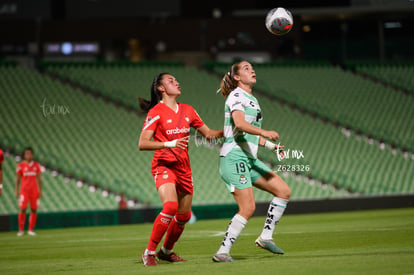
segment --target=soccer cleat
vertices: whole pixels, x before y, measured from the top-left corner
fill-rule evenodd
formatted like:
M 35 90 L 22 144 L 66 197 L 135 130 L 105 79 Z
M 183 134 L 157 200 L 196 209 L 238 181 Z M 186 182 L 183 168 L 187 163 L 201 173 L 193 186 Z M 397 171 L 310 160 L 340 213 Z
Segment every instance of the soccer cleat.
M 255 242 L 256 246 L 267 250 L 275 254 L 284 254 L 284 251 L 277 246 L 276 245 L 272 239 L 268 240 L 264 240 L 259 237 L 258 237 Z
M 173 252 L 169 253 L 171 254 L 166 254 L 160 249 L 161 250 L 157 253 L 157 257 L 161 260 L 167 261 L 170 262 L 181 262 L 186 261 L 186 260 L 180 257 Z
M 145 252 L 143 252 L 142 257 L 142 261 L 145 267 L 146 266 L 156 266 L 158 265 L 156 259 L 155 255 L 153 255 L 147 254 L 146 256 Z
M 234 262 L 234 259 L 228 254 L 215 254 L 212 259 L 215 262 Z
M 28 235 L 32 236 L 36 236 L 37 235 L 34 231 L 30 230 L 29 232 L 28 230 Z
M 20 237 L 24 235 L 24 231 L 18 231 L 17 236 Z

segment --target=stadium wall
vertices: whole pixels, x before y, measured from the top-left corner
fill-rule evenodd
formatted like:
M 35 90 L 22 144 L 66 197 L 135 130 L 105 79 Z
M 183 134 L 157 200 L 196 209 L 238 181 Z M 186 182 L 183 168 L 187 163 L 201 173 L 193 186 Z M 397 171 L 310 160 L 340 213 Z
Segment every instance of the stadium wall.
M 151 222 L 155 219 L 156 215 L 160 212 L 161 208 L 155 207 L 153 208 L 122 210 L 88 211 L 47 213 L 39 213 L 37 223 L 37 229 L 63 228 L 72 227 L 132 224 Z M 292 201 L 286 211 L 286 214 L 295 214 L 350 211 L 376 209 L 414 207 L 414 195 L 406 195 L 402 196 L 385 196 L 357 198 L 335 199 Z M 193 206 L 193 211 L 198 220 L 226 218 L 231 218 L 237 211 L 238 207 L 234 204 L 228 204 L 224 205 L 211 205 Z M 0 231 L 18 231 L 17 214 L 11 215 L 0 215 Z M 268 203 L 257 203 L 256 207 L 255 216 L 263 216 L 267 211 Z

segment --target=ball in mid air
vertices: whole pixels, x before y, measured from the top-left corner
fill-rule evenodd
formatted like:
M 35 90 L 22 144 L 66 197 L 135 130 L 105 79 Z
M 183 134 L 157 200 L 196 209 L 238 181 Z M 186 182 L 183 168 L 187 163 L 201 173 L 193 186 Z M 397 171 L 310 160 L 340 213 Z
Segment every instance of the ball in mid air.
M 291 12 L 281 7 L 280 7 L 272 9 L 268 12 L 265 21 L 265 23 L 267 30 L 273 34 L 280 36 L 286 34 L 292 29 L 293 25 L 293 18 Z

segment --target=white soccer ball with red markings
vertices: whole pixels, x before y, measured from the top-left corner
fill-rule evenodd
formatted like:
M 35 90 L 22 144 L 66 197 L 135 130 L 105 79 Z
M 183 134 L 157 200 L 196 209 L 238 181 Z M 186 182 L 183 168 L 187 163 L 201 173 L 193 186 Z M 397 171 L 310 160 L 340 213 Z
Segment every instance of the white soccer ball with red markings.
M 270 33 L 280 36 L 286 34 L 292 29 L 293 25 L 293 18 L 291 12 L 281 7 L 278 7 L 273 9 L 269 11 L 266 17 L 265 22 L 266 27 Z

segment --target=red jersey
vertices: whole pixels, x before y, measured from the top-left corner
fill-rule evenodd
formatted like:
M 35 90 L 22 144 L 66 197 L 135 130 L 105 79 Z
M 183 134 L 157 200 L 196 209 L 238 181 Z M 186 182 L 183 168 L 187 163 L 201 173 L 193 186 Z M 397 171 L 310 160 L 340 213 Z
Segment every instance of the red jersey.
M 150 130 L 154 131 L 153 140 L 157 142 L 165 142 L 189 136 L 190 134 L 190 127 L 197 129 L 205 124 L 204 123 L 192 106 L 182 103 L 178 103 L 176 112 L 162 102 L 161 102 L 150 109 L 148 113 L 144 125 L 143 130 Z M 177 170 L 184 172 L 191 172 L 189 157 L 187 147 L 186 149 L 174 148 L 166 148 L 154 151 L 154 154 L 152 164 L 152 170 L 159 166 L 173 167 Z
M 4 160 L 4 157 L 2 149 L 0 149 L 0 162 L 1 164 Z
M 25 161 L 23 161 L 17 165 L 17 171 L 16 173 L 21 176 L 21 184 L 20 193 L 31 192 L 33 191 L 38 192 L 38 188 L 36 178 L 37 175 L 41 173 L 41 169 L 39 164 L 33 160 L 30 164 Z

